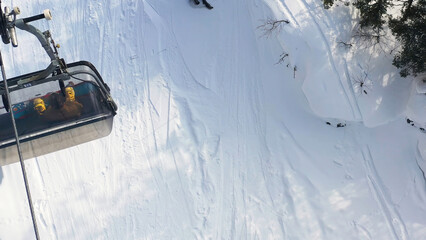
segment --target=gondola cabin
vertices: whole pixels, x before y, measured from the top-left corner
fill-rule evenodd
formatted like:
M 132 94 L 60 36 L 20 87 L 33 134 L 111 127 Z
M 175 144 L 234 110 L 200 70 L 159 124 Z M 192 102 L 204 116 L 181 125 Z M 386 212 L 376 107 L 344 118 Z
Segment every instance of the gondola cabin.
M 92 64 L 84 61 L 68 64 L 65 71 L 54 71 L 47 77 L 39 78 L 41 71 L 9 79 L 7 81 L 9 87 L 11 103 L 11 109 L 8 109 L 7 99 L 5 95 L 4 81 L 0 82 L 0 93 L 4 104 L 0 109 L 0 166 L 18 162 L 19 158 L 16 146 L 16 140 L 10 113 L 12 110 L 16 124 L 23 158 L 27 159 L 36 157 L 104 137 L 110 134 L 117 108 L 110 95 L 110 91 L 98 72 Z

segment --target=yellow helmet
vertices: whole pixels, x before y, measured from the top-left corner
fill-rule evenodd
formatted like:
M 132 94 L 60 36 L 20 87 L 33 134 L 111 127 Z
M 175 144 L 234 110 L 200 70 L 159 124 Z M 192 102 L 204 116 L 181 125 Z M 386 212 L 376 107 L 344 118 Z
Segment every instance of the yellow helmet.
M 65 90 L 65 94 L 66 100 L 71 101 L 75 101 L 75 92 L 73 88 L 71 87 L 66 87 Z
M 39 114 L 43 113 L 46 109 L 45 103 L 44 103 L 43 99 L 39 98 L 35 98 L 33 102 L 34 108 Z

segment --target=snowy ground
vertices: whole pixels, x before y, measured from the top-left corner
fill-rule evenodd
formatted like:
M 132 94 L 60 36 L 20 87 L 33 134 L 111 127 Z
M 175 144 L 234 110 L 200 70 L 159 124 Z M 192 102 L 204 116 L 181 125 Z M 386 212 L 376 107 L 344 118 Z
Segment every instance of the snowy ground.
M 112 94 L 119 106 L 112 134 L 106 138 L 34 159 L 26 161 L 41 239 L 375 239 L 424 239 L 426 235 L 426 134 L 419 129 L 426 126 L 426 103 L 421 82 L 416 79 L 400 79 L 385 48 L 375 55 L 372 48 L 354 43 L 350 50 L 342 47 L 339 41 L 350 42 L 354 27 L 350 17 L 355 15 L 351 8 L 336 6 L 326 12 L 315 0 L 210 0 L 215 9 L 210 11 L 189 1 L 144 0 L 76 1 L 35 0 L 12 2 L 20 7 L 23 17 L 39 13 L 46 8 L 53 10 L 53 22 L 41 22 L 34 25 L 42 29 L 50 28 L 56 41 L 63 45 L 59 52 L 67 61 L 88 60 L 95 64 L 112 90 Z M 0 167 L 0 239 L 30 239 L 34 235 L 19 164 Z M 11 51 L 11 46 L 2 46 L 8 77 L 47 67 L 47 61 L 34 63 L 42 52 L 32 36 L 19 32 L 20 47 Z M 257 27 L 267 18 L 286 19 L 290 21 L 280 32 L 265 38 Z M 290 54 L 283 64 L 275 64 L 283 52 Z M 360 78 L 366 80 L 362 88 L 355 82 Z M 407 123 L 406 117 L 413 121 L 414 127 Z M 4 1 L 2 5 L 11 5 L 10 1 Z M 337 129 L 339 123 L 347 125 Z

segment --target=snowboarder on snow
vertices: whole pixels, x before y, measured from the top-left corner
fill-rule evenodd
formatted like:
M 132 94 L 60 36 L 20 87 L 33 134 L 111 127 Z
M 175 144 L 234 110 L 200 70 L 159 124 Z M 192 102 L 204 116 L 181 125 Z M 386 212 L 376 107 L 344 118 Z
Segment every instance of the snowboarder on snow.
M 202 0 L 202 3 L 210 10 L 214 8 L 205 0 Z M 200 4 L 199 0 L 194 0 L 195 4 L 198 5 Z

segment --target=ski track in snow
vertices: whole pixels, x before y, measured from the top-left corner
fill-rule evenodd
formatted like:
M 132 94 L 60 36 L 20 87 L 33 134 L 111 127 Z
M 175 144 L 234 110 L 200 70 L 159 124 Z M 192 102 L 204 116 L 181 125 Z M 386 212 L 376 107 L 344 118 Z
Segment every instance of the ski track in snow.
M 43 224 L 42 227 L 50 233 L 50 235 L 54 237 L 53 239 L 59 239 L 54 220 L 52 210 L 48 201 L 46 200 L 37 200 L 35 203 L 35 212 L 39 214 L 38 219 L 40 219 L 42 224 Z M 36 170 L 37 176 L 38 177 L 33 179 L 39 179 L 41 183 L 42 184 L 40 184 L 44 194 L 47 194 L 46 187 L 43 175 L 41 171 L 40 164 L 36 157 L 35 161 L 37 172 Z M 49 224 L 52 223 L 52 225 Z
M 338 83 L 345 96 L 345 99 L 348 105 L 350 106 L 353 117 L 356 118 L 356 115 L 350 100 L 349 99 L 347 91 L 346 93 L 346 89 L 343 85 L 339 72 L 338 72 L 336 64 L 333 58 L 331 47 L 326 37 L 324 32 L 315 17 L 313 16 L 312 11 L 309 6 L 306 2 L 305 0 L 298 0 L 301 6 L 305 8 L 307 13 L 310 17 L 314 23 L 320 35 L 327 50 L 327 54 L 328 58 L 336 77 L 337 77 L 338 81 Z
M 276 0 L 276 3 L 282 8 L 284 13 L 289 16 L 290 16 L 291 20 L 291 23 L 293 23 L 297 26 L 295 27 L 300 27 L 300 24 L 299 23 L 293 14 L 285 3 L 285 0 Z
M 351 105 L 351 108 L 354 104 L 356 108 L 356 112 L 358 116 L 354 116 L 356 120 L 357 119 L 362 120 L 362 113 L 359 106 L 358 101 L 357 101 L 350 75 L 346 57 L 342 55 L 342 56 L 337 54 L 336 58 L 340 58 L 343 62 L 344 73 L 345 75 L 347 87 L 349 88 L 352 98 L 353 104 L 349 104 Z M 318 17 L 327 27 L 332 29 L 333 30 L 335 34 L 339 34 L 339 32 L 337 28 L 338 24 L 330 17 L 330 15 L 327 10 L 326 10 L 321 6 L 317 6 L 316 9 L 321 9 L 321 12 L 325 15 L 327 20 L 326 22 L 323 18 L 319 17 Z M 341 85 L 344 90 L 343 85 L 343 81 Z M 332 24 L 328 24 L 327 21 L 330 22 Z
M 416 154 L 416 162 L 418 169 L 418 171 L 421 173 L 416 176 L 415 176 L 413 181 L 414 188 L 413 199 L 415 199 L 416 200 L 418 204 L 417 205 L 424 210 L 426 210 L 426 174 L 424 169 L 420 164 L 424 163 L 422 164 L 426 167 L 426 159 L 422 159 L 422 157 L 419 151 L 421 150 L 417 149 Z
M 171 89 L 167 87 L 169 95 L 167 110 L 167 128 L 166 145 L 169 150 L 172 157 L 180 188 L 183 193 L 187 192 L 185 185 L 186 180 L 184 179 L 180 169 L 173 145 L 170 140 L 170 121 L 171 93 Z M 182 111 L 184 117 L 189 117 L 192 114 L 189 106 L 186 99 L 182 98 L 176 98 L 175 96 L 174 100 L 179 107 Z M 188 194 L 183 194 L 184 208 L 186 212 L 184 215 L 186 215 L 191 225 L 194 225 L 194 220 L 192 217 L 192 207 L 187 196 L 191 196 Z M 157 12 L 151 4 L 148 4 L 149 11 L 148 12 L 151 18 L 161 19 Z M 176 38 L 173 32 L 173 29 L 167 29 L 171 35 L 170 39 L 174 42 L 170 45 L 176 45 Z M 167 69 L 166 59 L 164 61 L 164 54 L 160 54 L 160 60 L 163 68 Z M 160 30 L 161 28 L 169 25 L 160 20 L 161 26 L 156 25 Z M 192 127 L 189 129 L 191 130 L 192 139 L 197 139 L 196 135 Z M 188 68 L 182 57 L 181 58 L 185 64 L 182 64 Z M 188 123 L 187 126 L 191 126 L 193 124 Z M 156 16 L 152 16 L 153 13 Z M 172 197 L 171 192 L 170 195 Z
M 207 202 L 199 200 L 198 206 L 196 206 L 198 209 L 198 217 L 205 222 L 207 220 L 206 216 L 209 212 L 210 193 L 216 189 L 210 184 L 209 171 L 205 165 L 206 159 L 198 153 L 198 160 L 200 160 L 193 165 L 198 166 L 198 171 L 200 181 L 197 185 L 199 184 L 199 189 L 188 190 L 193 193 L 192 196 L 197 196 L 198 199 L 201 195 L 207 198 Z M 204 85 L 198 82 L 194 74 L 193 74 L 180 49 L 173 27 L 167 30 L 170 34 L 169 39 L 172 41 L 171 46 L 177 46 L 177 47 L 167 51 L 172 51 L 172 55 L 175 59 L 176 65 L 183 66 L 183 72 L 189 74 L 190 81 L 185 83 L 191 85 L 185 85 L 193 89 L 194 92 L 198 92 L 198 94 L 206 93 L 208 90 Z M 188 130 L 196 145 L 200 145 L 199 136 L 197 132 L 205 127 L 194 121 L 192 108 L 190 105 L 191 100 L 181 96 L 174 96 L 174 102 L 180 106 L 181 112 L 188 120 L 186 126 L 190 126 Z M 179 175 L 179 180 L 182 191 L 185 192 L 186 188 L 184 182 L 188 181 L 183 179 L 178 166 L 177 160 L 174 153 L 173 146 L 168 137 L 167 144 L 171 150 L 177 174 Z M 185 201 L 187 210 L 187 214 L 189 217 L 193 216 L 194 206 L 186 199 Z M 193 232 L 197 237 L 199 239 L 203 239 L 203 230 L 198 227 L 194 227 Z M 164 68 L 169 68 L 167 63 L 171 61 L 164 59 L 166 55 L 162 54 L 160 58 Z M 173 87 L 176 86 L 177 94 L 179 95 L 179 90 L 182 86 L 180 81 L 173 81 Z M 170 111 L 171 90 L 169 90 L 169 109 Z M 190 219 L 192 225 L 194 226 L 195 219 Z M 172 24 L 162 24 L 165 26 L 172 26 Z M 191 194 L 184 194 L 187 195 L 191 196 Z M 192 198 L 191 202 L 195 200 Z
M 405 240 L 409 239 L 406 227 L 398 212 L 395 208 L 394 204 L 391 202 L 390 197 L 385 191 L 385 186 L 382 181 L 375 167 L 371 153 L 371 152 L 368 146 L 363 149 L 362 153 L 364 160 L 364 165 L 367 177 L 369 183 L 370 189 L 374 195 L 377 202 L 381 210 L 393 238 L 397 240 Z
M 309 229 L 309 235 L 305 236 L 306 239 L 326 239 L 326 230 L 321 215 L 324 213 L 316 206 L 314 198 L 318 195 L 318 191 L 310 180 L 308 175 L 294 167 L 292 163 L 302 161 L 308 156 L 304 149 L 300 146 L 289 130 L 284 125 L 284 128 L 290 139 L 284 140 L 283 144 L 287 147 L 283 150 L 287 160 L 283 166 L 284 175 L 289 189 L 293 204 L 293 215 L 297 217 L 298 225 L 299 229 Z
M 361 225 L 357 224 L 354 220 L 354 225 L 357 230 L 360 234 L 361 235 L 366 239 L 370 240 L 374 240 L 373 239 L 371 235 L 367 229 Z
M 347 63 L 346 59 L 344 59 L 344 66 L 345 76 L 347 80 L 347 83 L 351 92 L 353 100 L 357 110 L 357 112 L 359 115 L 359 120 L 361 120 L 363 119 L 362 115 L 362 111 L 361 111 L 357 100 L 355 96 L 356 96 L 354 89 L 352 86 L 352 84 L 351 80 Z

